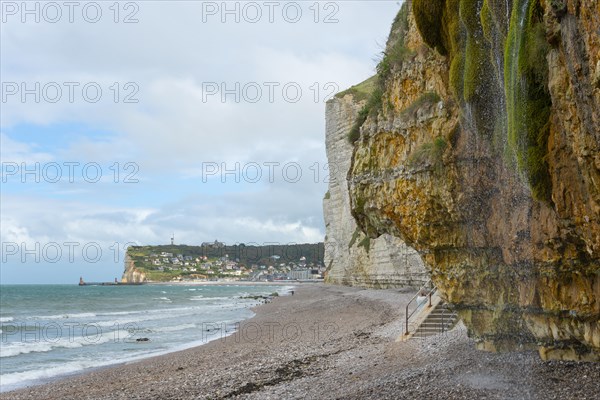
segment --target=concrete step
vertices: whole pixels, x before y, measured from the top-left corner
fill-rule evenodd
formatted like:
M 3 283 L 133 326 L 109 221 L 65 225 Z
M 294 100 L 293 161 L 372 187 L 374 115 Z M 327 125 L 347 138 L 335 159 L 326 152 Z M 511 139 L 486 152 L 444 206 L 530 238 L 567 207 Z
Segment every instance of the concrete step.
M 429 323 L 444 324 L 451 323 L 457 319 L 456 317 L 452 318 L 445 317 L 447 318 L 443 318 L 425 319 L 427 320 L 423 322 L 425 323 Z
M 431 314 L 426 318 L 434 320 L 451 319 L 459 317 L 455 314 Z
M 413 335 L 413 338 L 419 339 L 438 335 L 443 332 L 418 332 Z
M 455 313 L 432 313 L 427 317 L 430 318 L 456 318 L 458 315 Z
M 423 322 L 429 322 L 443 324 L 441 323 L 446 323 L 450 321 L 450 322 L 457 319 L 457 317 L 451 317 L 445 316 L 447 317 L 433 318 L 428 318 Z
M 440 334 L 447 331 L 454 325 L 458 318 L 457 313 L 445 304 L 440 304 L 432 311 L 416 330 L 412 337 L 417 338 L 424 338 Z
M 430 328 L 445 327 L 450 326 L 455 322 L 453 321 L 448 321 L 443 323 L 439 322 L 440 323 L 436 322 L 426 321 L 420 325 L 419 328 Z
M 434 312 L 454 312 L 456 311 L 450 308 L 442 307 L 439 306 L 435 308 Z
M 443 326 L 450 325 L 454 322 L 452 321 L 444 321 L 443 324 L 440 320 L 440 322 L 434 321 L 425 321 L 419 326 L 424 327 L 430 327 Z
M 448 330 L 449 326 L 443 326 L 437 325 L 439 326 L 423 326 L 418 329 L 417 332 L 439 332 Z

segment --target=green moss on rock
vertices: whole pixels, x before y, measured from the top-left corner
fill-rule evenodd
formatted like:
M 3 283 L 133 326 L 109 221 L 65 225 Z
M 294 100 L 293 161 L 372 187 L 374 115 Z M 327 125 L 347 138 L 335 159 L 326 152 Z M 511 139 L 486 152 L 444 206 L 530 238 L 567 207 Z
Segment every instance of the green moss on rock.
M 370 250 L 371 241 L 371 238 L 368 236 L 366 236 L 358 245 L 358 247 L 363 247 L 368 254 Z
M 480 21 L 484 35 L 489 42 L 491 42 L 493 35 L 493 31 L 495 27 L 492 13 L 489 7 L 489 0 L 484 0 L 482 8 L 480 14 Z
M 383 90 L 378 86 L 373 89 L 373 91 L 364 107 L 360 110 L 354 123 L 351 129 L 348 134 L 348 141 L 353 145 L 360 137 L 360 129 L 366 120 L 369 115 L 376 115 L 382 106 L 382 100 Z
M 445 42 L 443 33 L 441 29 L 441 21 L 442 21 L 445 9 L 445 0 L 413 0 L 412 5 L 414 15 L 417 26 L 422 37 L 426 44 L 435 49 L 442 55 L 448 55 L 449 52 Z
M 460 5 L 460 17 L 466 28 L 466 36 L 465 51 L 463 99 L 467 102 L 476 101 L 477 96 L 489 96 L 492 83 L 490 73 L 493 69 L 489 44 L 485 37 L 480 17 L 484 4 L 483 0 L 461 0 Z M 486 108 L 490 103 L 483 101 L 481 105 Z M 488 123 L 480 124 L 482 126 L 489 126 L 489 121 L 485 121 Z
M 411 153 L 408 160 L 408 166 L 413 167 L 428 165 L 438 167 L 442 165 L 442 157 L 448 145 L 444 137 L 438 137 L 432 142 L 423 144 Z
M 405 39 L 408 32 L 409 26 L 408 18 L 410 10 L 409 3 L 405 2 L 400 9 L 393 22 L 385 51 L 382 52 L 382 57 L 377 66 L 378 85 L 383 89 L 387 81 L 393 70 L 401 67 L 402 63 L 414 55 L 414 52 L 407 48 L 405 44 Z
M 359 227 L 357 227 L 354 232 L 352 236 L 350 243 L 349 241 L 348 247 L 349 249 L 353 247 L 361 233 L 361 231 Z
M 540 0 L 519 0 L 513 10 L 505 55 L 505 88 L 507 99 L 508 133 L 508 142 L 515 157 L 518 169 L 526 177 L 534 198 L 540 201 L 551 201 L 551 180 L 548 169 L 547 159 L 550 122 L 551 99 L 548 88 L 548 68 L 546 58 L 550 46 L 545 39 L 545 32 L 542 20 L 543 12 Z

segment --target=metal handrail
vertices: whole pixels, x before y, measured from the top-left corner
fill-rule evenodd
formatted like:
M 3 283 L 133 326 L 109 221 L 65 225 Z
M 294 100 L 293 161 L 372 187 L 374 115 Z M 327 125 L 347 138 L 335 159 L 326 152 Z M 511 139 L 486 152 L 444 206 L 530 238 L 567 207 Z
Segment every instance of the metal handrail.
M 432 307 L 432 299 L 431 301 L 432 295 L 438 290 L 432 283 L 431 279 L 425 283 L 406 305 L 405 316 L 405 335 L 409 335 L 409 320 L 415 313 L 420 307 L 415 308 L 409 315 L 409 307 L 412 302 L 418 297 L 422 290 L 428 290 L 427 286 L 431 285 L 432 286 L 429 290 L 427 294 L 428 300 L 428 307 Z
M 441 329 L 441 333 L 444 333 L 446 328 L 445 323 L 445 318 L 447 310 L 443 308 L 442 313 Z

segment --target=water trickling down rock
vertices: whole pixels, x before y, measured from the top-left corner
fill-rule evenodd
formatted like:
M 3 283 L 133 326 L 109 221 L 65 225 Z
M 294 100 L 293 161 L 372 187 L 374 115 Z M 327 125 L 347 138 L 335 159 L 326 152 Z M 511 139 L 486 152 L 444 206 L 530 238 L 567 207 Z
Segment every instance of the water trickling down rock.
M 497 350 L 538 347 L 543 358 L 600 360 L 600 110 L 600 3 L 596 0 L 408 0 L 395 21 L 378 74 L 380 89 L 353 145 L 348 187 L 352 214 L 361 230 L 373 239 L 385 235 L 397 237 L 420 252 L 443 296 L 455 305 L 482 349 Z

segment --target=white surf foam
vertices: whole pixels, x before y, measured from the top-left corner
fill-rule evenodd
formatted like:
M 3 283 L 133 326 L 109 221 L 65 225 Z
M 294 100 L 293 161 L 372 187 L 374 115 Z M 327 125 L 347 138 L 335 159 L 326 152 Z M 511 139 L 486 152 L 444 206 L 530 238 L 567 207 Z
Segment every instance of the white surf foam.
M 90 345 L 97 345 L 111 341 L 111 333 L 97 335 L 84 337 L 68 338 L 53 340 L 43 340 L 27 342 L 15 342 L 3 344 L 0 350 L 0 358 L 13 357 L 22 354 L 49 352 L 56 348 L 78 348 Z
M 43 316 L 32 316 L 27 318 L 30 319 L 35 319 L 42 320 L 46 319 L 50 320 L 61 319 L 66 319 L 70 318 L 75 319 L 92 318 L 96 316 L 96 314 L 92 313 L 75 313 L 71 314 L 66 313 L 66 314 L 49 315 Z

